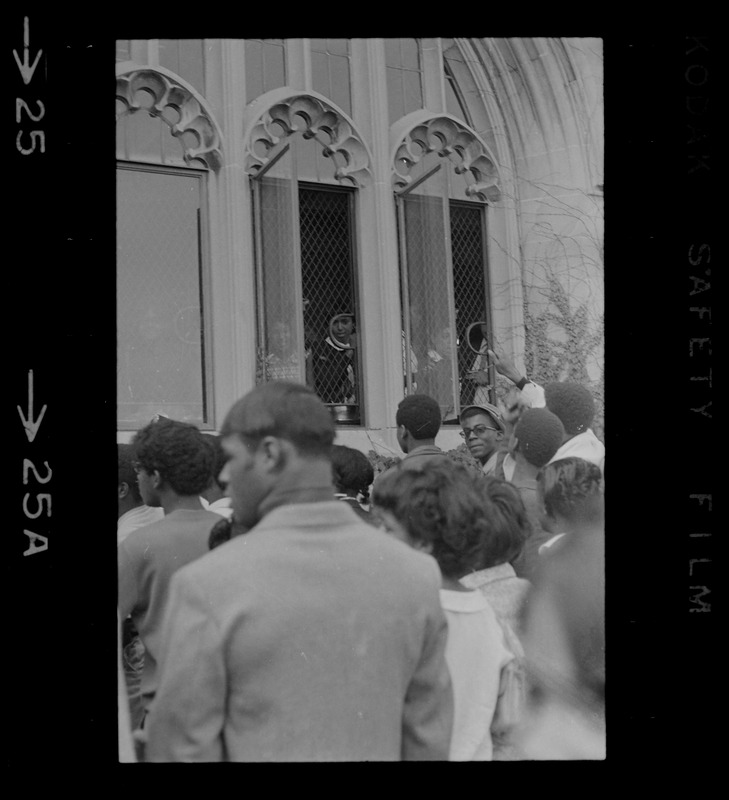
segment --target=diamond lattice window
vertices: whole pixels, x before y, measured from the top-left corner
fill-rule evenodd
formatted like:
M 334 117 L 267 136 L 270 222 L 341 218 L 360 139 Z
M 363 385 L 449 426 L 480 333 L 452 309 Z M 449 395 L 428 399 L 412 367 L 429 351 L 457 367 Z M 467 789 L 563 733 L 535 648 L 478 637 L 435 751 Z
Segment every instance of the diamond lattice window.
M 490 323 L 486 290 L 487 278 L 484 242 L 484 204 L 452 200 L 453 183 L 442 163 L 434 156 L 420 168 L 412 190 L 403 192 L 398 197 L 401 262 L 401 286 L 403 298 L 403 363 L 406 391 L 428 394 L 439 402 L 443 423 L 456 422 L 462 405 L 489 398 L 490 387 L 478 384 L 470 374 L 475 370 L 489 370 L 485 356 L 480 356 L 467 345 L 466 334 L 476 321 L 484 323 L 470 339 L 477 349 L 487 341 Z
M 475 329 L 471 336 L 471 344 L 485 353 L 490 325 L 490 316 L 485 293 L 486 279 L 483 241 L 484 209 L 482 205 L 450 201 L 451 240 L 455 310 L 458 344 L 458 355 L 460 398 L 461 407 L 479 400 L 489 400 L 487 396 L 467 374 L 471 369 L 483 370 L 488 368 L 486 357 L 475 354 L 469 347 L 466 338 L 470 326 L 479 321 L 486 322 L 485 331 Z
M 313 156 L 297 134 L 266 170 L 252 180 L 256 234 L 258 293 L 258 381 L 282 379 L 308 383 L 331 408 L 341 424 L 355 424 L 361 421 L 361 390 L 356 328 L 357 316 L 354 273 L 353 220 L 353 191 L 336 185 L 299 182 L 296 176 L 311 165 Z

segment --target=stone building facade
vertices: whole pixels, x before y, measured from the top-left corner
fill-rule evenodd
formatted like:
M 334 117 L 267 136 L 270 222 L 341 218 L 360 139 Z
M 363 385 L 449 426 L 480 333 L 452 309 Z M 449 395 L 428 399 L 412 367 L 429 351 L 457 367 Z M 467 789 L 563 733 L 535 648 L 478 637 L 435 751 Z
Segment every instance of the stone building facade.
M 602 41 L 590 38 L 202 40 L 117 41 L 118 441 L 126 441 L 157 412 L 217 431 L 229 406 L 259 381 L 277 378 L 331 383 L 333 412 L 338 416 L 338 443 L 398 455 L 394 424 L 397 405 L 406 392 L 423 391 L 438 397 L 445 421 L 437 442 L 447 449 L 460 445 L 455 422 L 460 406 L 476 396 L 466 373 L 478 365 L 484 342 L 507 354 L 536 381 L 572 378 L 588 383 L 599 401 L 598 434 L 602 428 L 603 350 L 603 157 Z M 332 319 L 350 313 L 354 329 L 348 342 L 335 339 Z M 329 372 L 313 379 L 311 367 L 320 362 Z M 493 374 L 492 400 L 505 390 Z M 466 339 L 478 331 L 472 351 Z

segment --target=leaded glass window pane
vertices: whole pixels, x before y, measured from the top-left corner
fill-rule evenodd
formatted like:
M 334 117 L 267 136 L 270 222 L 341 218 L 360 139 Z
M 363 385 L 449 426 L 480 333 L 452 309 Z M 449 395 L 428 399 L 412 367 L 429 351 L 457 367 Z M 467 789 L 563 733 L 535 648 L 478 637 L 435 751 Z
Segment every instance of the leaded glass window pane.
M 493 384 L 493 374 L 486 357 L 473 352 L 468 346 L 466 335 L 471 323 L 484 322 L 473 329 L 471 342 L 485 351 L 490 330 L 484 234 L 485 207 L 481 203 L 459 201 L 452 198 L 464 194 L 465 182 L 455 172 L 449 160 L 432 153 L 416 162 L 411 171 L 412 189 L 398 195 L 401 254 L 403 261 L 404 336 L 403 366 L 407 391 L 427 394 L 438 400 L 444 422 L 455 421 L 462 405 L 489 399 L 489 387 L 477 384 L 469 374 L 472 370 L 487 370 Z
M 472 121 L 465 101 L 464 94 L 473 93 L 477 95 L 478 91 L 469 70 L 464 69 L 464 57 L 454 39 L 442 39 L 443 63 L 446 93 L 446 104 L 448 112 L 471 125 Z M 459 77 L 457 81 L 456 77 L 457 73 Z
M 117 256 L 118 418 L 123 427 L 141 427 L 157 413 L 199 424 L 206 422 L 204 339 L 200 229 L 201 221 L 201 189 L 204 178 L 202 173 L 121 168 L 117 172 Z
M 328 98 L 346 113 L 351 116 L 351 99 L 349 49 L 349 41 L 345 39 L 312 39 L 310 47 L 312 70 L 312 83 L 314 90 Z
M 245 39 L 245 48 L 246 92 L 247 103 L 267 92 L 286 84 L 284 40 L 280 39 Z
M 442 169 L 437 169 L 427 180 L 401 198 L 406 268 L 410 354 L 410 370 L 416 366 L 416 373 L 412 375 L 413 390 L 434 397 L 439 402 L 443 421 L 454 421 L 457 417 L 456 395 L 457 369 L 456 335 L 452 325 L 451 292 L 448 265 L 447 235 L 447 203 L 444 197 L 443 185 L 445 176 Z
M 298 259 L 298 226 L 295 218 L 297 185 L 292 173 L 292 153 L 287 150 L 264 176 L 254 182 L 254 209 L 256 224 L 257 268 L 260 293 L 258 300 L 259 316 L 258 381 L 283 380 L 301 382 L 305 381 L 303 334 L 301 323 L 302 304 L 300 281 L 294 267 Z
M 420 61 L 419 41 L 415 39 L 385 39 L 386 67 L 389 119 L 391 123 L 408 113 L 423 107 L 422 72 Z
M 159 59 L 160 65 L 172 71 L 189 83 L 200 93 L 205 93 L 204 79 L 203 39 L 188 39 L 168 40 L 160 39 L 159 44 Z

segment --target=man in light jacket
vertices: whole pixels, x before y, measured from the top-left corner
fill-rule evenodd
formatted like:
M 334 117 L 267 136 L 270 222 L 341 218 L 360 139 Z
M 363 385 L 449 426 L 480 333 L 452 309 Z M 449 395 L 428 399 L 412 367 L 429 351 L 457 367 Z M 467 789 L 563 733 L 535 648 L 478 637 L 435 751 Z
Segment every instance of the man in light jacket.
M 160 684 L 149 721 L 147 758 L 151 761 L 334 761 L 447 760 L 452 726 L 453 696 L 444 654 L 448 628 L 439 600 L 441 577 L 436 561 L 362 522 L 348 506 L 334 498 L 330 453 L 336 429 L 330 412 L 311 390 L 299 384 L 273 381 L 257 387 L 232 406 L 221 429 L 222 444 L 229 458 L 221 477 L 231 495 L 234 519 L 247 531 L 179 570 L 172 580 L 160 665 Z

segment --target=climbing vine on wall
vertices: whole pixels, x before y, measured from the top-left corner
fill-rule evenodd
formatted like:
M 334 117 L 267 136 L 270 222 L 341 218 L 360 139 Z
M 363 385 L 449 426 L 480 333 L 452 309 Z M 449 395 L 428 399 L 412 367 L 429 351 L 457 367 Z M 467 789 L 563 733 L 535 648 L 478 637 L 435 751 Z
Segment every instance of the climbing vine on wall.
M 574 381 L 587 386 L 592 391 L 596 405 L 596 414 L 593 429 L 601 439 L 604 429 L 604 368 L 601 368 L 599 379 L 594 383 L 588 376 L 587 365 L 591 357 L 597 353 L 604 337 L 604 313 L 590 324 L 588 305 L 584 303 L 574 309 L 562 282 L 553 274 L 545 270 L 547 308 L 534 314 L 525 303 L 524 311 L 525 333 L 525 367 L 528 375 L 541 385 L 553 381 Z M 564 335 L 554 336 L 555 329 Z

